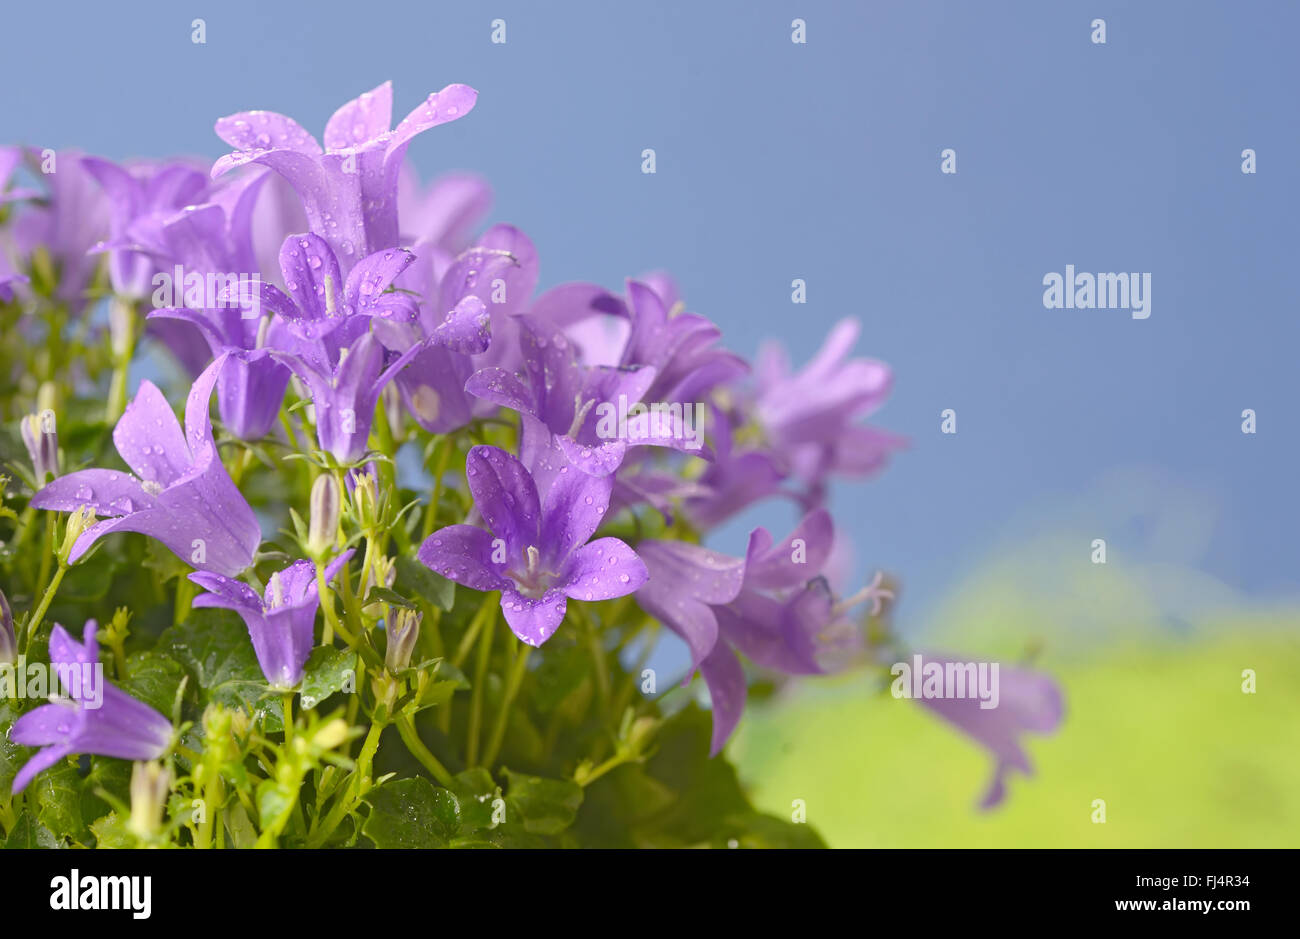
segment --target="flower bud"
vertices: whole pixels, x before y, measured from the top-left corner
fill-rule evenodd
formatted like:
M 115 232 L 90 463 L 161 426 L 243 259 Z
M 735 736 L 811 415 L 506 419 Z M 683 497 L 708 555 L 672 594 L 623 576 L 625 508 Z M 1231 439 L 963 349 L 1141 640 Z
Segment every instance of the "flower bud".
M 88 505 L 83 505 L 74 510 L 68 517 L 64 538 L 57 555 L 60 562 L 67 563 L 77 539 L 97 520 L 93 508 Z
M 385 664 L 386 668 L 394 674 L 408 667 L 419 635 L 421 616 L 417 611 L 401 607 L 392 618 L 388 631 Z
M 2 590 L 0 590 L 0 664 L 14 664 L 16 660 L 17 649 L 11 608 Z
M 37 414 L 32 414 L 23 418 L 20 423 L 21 436 L 33 465 L 37 486 L 44 486 L 49 478 L 57 478 L 60 474 L 58 443 L 55 414 L 52 409 L 46 409 Z
M 314 482 L 310 497 L 310 517 L 307 549 L 308 553 L 318 558 L 323 556 L 335 546 L 341 511 L 340 493 L 337 482 L 333 476 L 324 472 Z
M 339 717 L 323 725 L 315 734 L 313 738 L 313 743 L 323 749 L 334 749 L 346 741 L 348 737 L 348 724 Z
M 171 787 L 171 774 L 168 768 L 158 761 L 134 762 L 130 786 L 131 809 L 128 827 L 137 836 L 148 839 L 157 835 L 161 830 L 164 812 Z
M 355 477 L 355 481 L 352 497 L 358 522 L 362 528 L 368 531 L 372 531 L 378 526 L 379 518 L 379 503 L 378 486 L 375 476 L 370 473 L 364 473 Z

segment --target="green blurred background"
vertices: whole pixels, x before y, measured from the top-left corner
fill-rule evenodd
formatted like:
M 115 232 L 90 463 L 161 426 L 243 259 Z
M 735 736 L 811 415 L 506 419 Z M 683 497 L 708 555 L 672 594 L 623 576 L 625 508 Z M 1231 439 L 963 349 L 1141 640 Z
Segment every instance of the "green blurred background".
M 805 801 L 808 820 L 833 847 L 1298 847 L 1300 838 L 1300 607 L 1290 601 L 1260 601 L 1237 594 L 1190 563 L 1204 548 L 1193 532 L 1213 530 L 1196 522 L 1197 507 L 1162 499 L 1146 537 L 1125 551 L 1112 542 L 1107 565 L 1092 565 L 1083 536 L 1067 525 L 1047 525 L 1056 534 L 1018 537 L 998 550 L 997 560 L 979 564 L 910 641 L 913 646 L 1014 663 L 1032 654 L 1034 667 L 1054 675 L 1065 692 L 1066 717 L 1056 735 L 1024 737 L 1036 775 L 1011 774 L 1006 802 L 988 813 L 975 808 L 992 774 L 992 759 L 984 750 L 911 700 L 894 700 L 871 675 L 859 672 L 801 682 L 750 708 L 729 751 L 759 808 L 789 818 L 793 799 Z M 1242 693 L 1243 669 L 1256 672 L 1256 694 Z M 1106 823 L 1092 822 L 1094 799 L 1105 799 Z M 894 617 L 898 627 L 907 624 L 906 599 Z

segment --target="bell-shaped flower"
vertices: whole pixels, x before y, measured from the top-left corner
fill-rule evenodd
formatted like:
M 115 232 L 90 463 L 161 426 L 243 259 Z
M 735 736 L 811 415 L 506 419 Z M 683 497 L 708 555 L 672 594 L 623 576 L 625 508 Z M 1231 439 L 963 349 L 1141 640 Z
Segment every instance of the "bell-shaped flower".
M 314 627 L 319 601 L 315 563 L 309 560 L 299 560 L 272 574 L 262 597 L 242 582 L 212 572 L 196 572 L 189 575 L 190 580 L 209 592 L 197 596 L 192 604 L 196 607 L 213 607 L 229 609 L 238 613 L 246 624 L 262 672 L 273 687 L 287 689 L 295 688 L 302 679 L 305 665 L 314 645 Z M 324 569 L 325 580 L 329 583 L 355 552 L 348 550 L 330 562 Z
M 300 195 L 311 230 L 325 238 L 342 261 L 346 273 L 359 260 L 382 249 L 397 247 L 399 239 L 397 204 L 399 173 L 409 141 L 424 131 L 465 116 L 476 104 L 477 92 L 466 85 L 452 84 L 432 94 L 392 129 L 392 86 L 387 82 L 340 107 L 325 126 L 324 147 L 290 117 L 267 111 L 242 112 L 218 120 L 214 130 L 236 151 L 219 159 L 212 168 L 213 178 L 249 162 L 268 166 L 284 177 Z
M 105 518 L 86 529 L 76 540 L 68 560 L 76 562 L 101 537 L 117 531 L 139 532 L 156 539 L 196 568 L 234 576 L 250 566 L 262 539 L 257 518 L 222 464 L 213 436 L 209 412 L 212 389 L 228 357 L 219 356 L 194 382 L 186 404 L 184 432 L 162 393 L 150 381 L 144 381 L 114 429 L 113 438 L 119 454 L 136 475 L 108 469 L 87 469 L 64 475 L 38 491 L 29 503 L 36 508 L 68 512 L 86 505 Z
M 75 641 L 60 624 L 53 627 L 48 650 L 53 668 L 72 697 L 53 701 L 19 717 L 10 730 L 8 738 L 19 745 L 43 748 L 18 771 L 13 782 L 13 793 L 21 792 L 37 774 L 73 754 L 91 754 L 136 761 L 157 759 L 167 752 L 174 732 L 168 718 L 104 680 L 99 664 L 95 622 L 86 622 L 82 644 Z
M 596 601 L 624 596 L 637 590 L 647 579 L 646 567 L 634 551 L 619 539 L 608 537 L 590 541 L 607 510 L 612 480 L 608 477 L 594 477 L 569 466 L 560 470 L 543 498 L 531 474 L 517 458 L 494 446 L 475 446 L 466 461 L 467 482 L 475 503 L 491 531 L 465 524 L 449 526 L 433 533 L 419 548 L 419 560 L 442 576 L 479 591 L 500 590 L 503 616 L 516 636 L 528 645 L 539 646 L 553 634 L 565 616 L 568 599 Z

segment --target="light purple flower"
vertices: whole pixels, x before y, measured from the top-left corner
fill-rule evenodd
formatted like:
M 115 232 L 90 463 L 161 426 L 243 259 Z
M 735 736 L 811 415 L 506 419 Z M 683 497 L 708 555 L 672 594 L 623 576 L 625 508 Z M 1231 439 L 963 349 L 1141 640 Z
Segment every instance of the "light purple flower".
M 319 601 L 315 564 L 309 560 L 299 560 L 272 575 L 261 598 L 244 583 L 215 573 L 196 572 L 189 575 L 189 579 L 209 592 L 195 597 L 194 607 L 217 607 L 236 611 L 245 622 L 261 668 L 269 683 L 275 688 L 292 689 L 301 681 L 305 664 L 314 646 L 314 627 Z M 328 583 L 355 552 L 348 550 L 328 564 L 323 571 Z
M 111 516 L 85 530 L 75 543 L 69 559 L 75 562 L 102 536 L 116 531 L 134 531 L 153 537 L 196 568 L 234 576 L 250 565 L 261 540 L 260 528 L 252 510 L 223 467 L 213 436 L 209 413 L 211 391 L 228 357 L 220 356 L 195 381 L 186 404 L 184 433 L 162 393 L 146 379 L 114 429 L 113 439 L 120 456 L 139 477 L 114 470 L 88 469 L 62 476 L 34 494 L 30 504 L 36 508 L 68 512 L 89 504 L 98 516 Z
M 289 367 L 309 388 L 315 410 L 318 442 L 341 463 L 353 463 L 364 455 L 375 408 L 383 388 L 427 345 L 418 342 L 386 364 L 385 348 L 371 329 L 372 321 L 399 325 L 412 323 L 417 316 L 416 302 L 405 293 L 387 292 L 396 277 L 413 261 L 413 254 L 403 249 L 384 249 L 361 260 L 343 280 L 338 260 L 323 237 L 307 233 L 287 238 L 281 252 L 281 265 L 291 298 L 270 284 L 262 286 L 262 305 L 284 321 L 294 340 L 271 351 L 273 358 Z
M 754 404 L 756 416 L 772 449 L 786 460 L 792 474 L 807 486 L 813 502 L 819 502 L 829 475 L 866 475 L 881 468 L 892 452 L 905 445 L 905 439 L 884 430 L 858 423 L 859 419 L 870 415 L 883 404 L 892 387 L 892 370 L 879 360 L 848 357 L 861 329 L 856 320 L 843 320 L 834 327 L 814 359 L 797 372 L 792 370 L 782 347 L 770 343 L 761 351 L 755 370 L 758 388 Z
M 983 708 L 979 697 L 920 697 L 917 701 L 989 750 L 996 760 L 993 777 L 980 803 L 982 809 L 991 809 L 1005 799 L 1007 774 L 1014 769 L 1031 776 L 1033 770 L 1019 737 L 1026 733 L 1051 734 L 1059 727 L 1064 711 L 1062 692 L 1056 682 L 1047 675 L 1023 669 L 999 666 L 998 705 L 992 708 Z M 957 660 L 950 657 L 924 655 L 921 661 L 946 665 Z
M 607 511 L 612 479 L 594 477 L 570 467 L 561 469 L 543 498 L 532 476 L 518 459 L 494 446 L 475 446 L 467 456 L 466 477 L 476 505 L 491 531 L 465 524 L 447 527 L 433 533 L 419 548 L 419 560 L 439 574 L 478 591 L 501 590 L 501 605 L 507 622 L 519 640 L 538 647 L 554 633 L 565 616 L 568 598 L 597 602 L 635 592 L 646 581 L 646 567 L 629 546 L 615 538 L 590 539 Z
M 825 670 L 819 659 L 845 609 L 868 596 L 866 592 L 846 601 L 837 601 L 822 573 L 834 543 L 834 531 L 829 513 L 822 509 L 806 515 L 788 538 L 778 545 L 764 527 L 752 531 L 745 559 L 738 559 L 686 542 L 646 540 L 636 547 L 650 574 L 637 596 L 638 604 L 685 640 L 692 654 L 692 674 L 697 668 L 706 681 L 713 704 L 712 754 L 718 754 L 738 723 L 746 700 L 745 676 L 735 653 L 739 651 L 756 665 L 788 675 L 818 674 Z
M 58 286 L 55 294 L 74 313 L 79 313 L 86 306 L 86 292 L 97 267 L 97 258 L 87 252 L 109 232 L 109 203 L 82 163 L 80 152 L 68 150 L 53 154 L 53 172 L 40 174 L 48 188 L 48 199 L 44 204 L 24 206 L 13 222 L 14 240 L 20 256 L 29 257 L 39 248 L 48 253 L 56 268 Z M 40 150 L 27 149 L 26 154 L 29 163 L 39 168 L 47 160 Z
M 243 112 L 218 120 L 214 130 L 237 151 L 219 159 L 211 169 L 214 178 L 238 166 L 253 162 L 268 166 L 288 180 L 301 197 L 310 228 L 328 241 L 348 271 L 358 259 L 398 244 L 397 194 L 399 173 L 409 141 L 421 132 L 465 116 L 476 104 L 477 92 L 466 85 L 454 84 L 432 94 L 392 130 L 392 84 L 387 82 L 339 108 L 325 126 L 324 148 L 305 130 L 288 116 L 266 111 Z
M 657 375 L 654 367 L 585 367 L 578 365 L 573 346 L 561 332 L 530 316 L 518 317 L 524 363 L 519 376 L 497 366 L 479 370 L 466 382 L 466 390 L 482 399 L 513 410 L 535 420 L 525 420 L 523 430 L 525 441 L 521 448 L 525 464 L 537 471 L 536 453 L 555 444 L 563 451 L 568 463 L 591 475 L 611 475 L 622 463 L 629 446 L 654 445 L 684 449 L 690 444 L 678 421 L 653 419 L 649 412 L 626 419 L 625 436 L 609 436 L 607 432 L 618 410 L 640 402 Z
M 97 676 L 91 689 L 84 681 L 67 682 L 68 691 L 79 695 L 71 700 L 60 700 L 41 706 L 19 718 L 10 729 L 9 736 L 14 743 L 44 748 L 27 762 L 13 779 L 13 794 L 20 793 L 37 774 L 72 754 L 92 754 L 130 760 L 149 760 L 161 757 L 170 745 L 173 733 L 170 721 L 161 714 Z M 99 662 L 94 620 L 85 623 L 83 643 L 76 643 L 60 624 L 53 627 L 49 645 L 49 654 L 56 673 L 63 675 L 75 670 L 84 675 Z M 90 704 L 91 691 L 96 702 Z

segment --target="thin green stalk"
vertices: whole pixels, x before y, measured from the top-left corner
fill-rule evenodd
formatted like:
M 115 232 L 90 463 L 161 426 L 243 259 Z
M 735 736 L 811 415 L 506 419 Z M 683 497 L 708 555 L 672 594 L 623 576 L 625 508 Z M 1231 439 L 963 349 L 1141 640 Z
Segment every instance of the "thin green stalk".
M 451 788 L 454 783 L 453 777 L 443 765 L 425 745 L 419 737 L 412 718 L 404 715 L 397 719 L 396 725 L 400 735 L 408 750 L 444 787 Z
M 471 694 L 471 705 L 467 733 L 467 766 L 478 766 L 479 740 L 482 721 L 483 699 L 485 691 L 486 679 L 497 616 L 490 614 L 485 621 L 478 647 L 475 676 Z
M 528 659 L 533 647 L 521 642 L 510 673 L 508 677 L 501 706 L 498 712 L 483 762 L 485 766 L 490 768 L 498 755 L 507 728 L 509 715 L 525 674 Z

